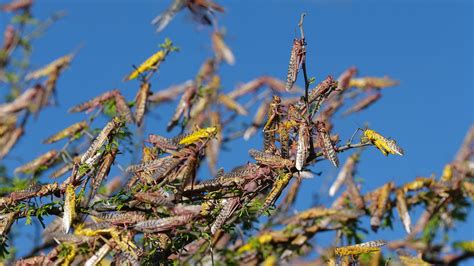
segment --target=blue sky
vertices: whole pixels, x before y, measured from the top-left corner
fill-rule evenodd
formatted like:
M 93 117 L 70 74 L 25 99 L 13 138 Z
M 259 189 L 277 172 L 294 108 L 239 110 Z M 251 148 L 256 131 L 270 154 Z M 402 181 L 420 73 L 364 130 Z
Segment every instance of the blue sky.
M 336 120 L 335 130 L 344 140 L 348 139 L 355 129 L 368 121 L 371 127 L 385 135 L 395 138 L 407 153 L 404 157 L 385 157 L 372 148 L 364 152 L 358 175 L 365 180 L 363 191 L 372 190 L 391 179 L 398 185 L 420 176 L 439 175 L 445 163 L 452 160 L 468 128 L 474 121 L 473 98 L 473 5 L 471 1 L 266 1 L 219 1 L 227 8 L 225 14 L 218 16 L 219 26 L 227 28 L 227 44 L 233 49 L 237 62 L 234 66 L 224 65 L 220 70 L 224 91 L 230 91 L 239 84 L 265 74 L 285 79 L 292 39 L 298 35 L 297 21 L 301 12 L 306 12 L 305 33 L 308 44 L 307 51 L 308 73 L 319 81 L 330 75 L 337 76 L 349 66 L 358 66 L 360 75 L 389 76 L 401 81 L 399 86 L 385 90 L 380 101 L 363 113 Z M 128 100 L 132 100 L 138 87 L 138 82 L 123 83 L 122 79 L 131 69 L 131 65 L 139 63 L 155 51 L 167 36 L 182 50 L 170 56 L 153 79 L 152 91 L 156 91 L 192 78 L 203 61 L 212 54 L 209 38 L 212 29 L 197 26 L 187 11 L 179 14 L 162 33 L 156 35 L 150 21 L 168 6 L 169 1 L 108 1 L 37 1 L 33 11 L 35 17 L 44 18 L 57 10 L 65 10 L 69 14 L 57 23 L 39 40 L 35 41 L 32 62 L 38 67 L 84 44 L 73 64 L 61 77 L 58 86 L 59 106 L 45 109 L 37 119 L 28 124 L 26 135 L 5 162 L 13 168 L 20 164 L 16 158 L 23 154 L 23 161 L 28 161 L 55 146 L 47 146 L 39 143 L 46 137 L 72 123 L 85 118 L 84 114 L 66 114 L 67 108 L 114 88 L 119 88 Z M 327 189 L 337 172 L 328 162 L 321 162 L 314 170 L 323 172 L 322 176 L 305 182 L 297 205 L 300 210 L 313 204 L 313 196 L 318 193 L 319 203 L 328 203 Z M 230 150 L 224 153 L 219 164 L 227 170 L 248 160 L 247 149 L 261 146 L 261 138 L 257 137 L 248 142 L 238 141 L 228 146 Z M 168 135 L 162 130 L 176 105 L 159 105 L 147 121 L 146 132 Z M 454 237 L 458 239 L 473 239 L 474 234 L 470 228 L 474 217 L 471 211 L 470 224 L 459 228 Z M 380 235 L 392 240 L 403 236 L 401 225 L 396 214 L 395 233 L 385 232 Z M 0 29 L 8 22 L 8 16 L 0 15 Z M 344 153 L 340 159 L 344 160 L 349 153 Z M 303 85 L 301 78 L 298 84 Z

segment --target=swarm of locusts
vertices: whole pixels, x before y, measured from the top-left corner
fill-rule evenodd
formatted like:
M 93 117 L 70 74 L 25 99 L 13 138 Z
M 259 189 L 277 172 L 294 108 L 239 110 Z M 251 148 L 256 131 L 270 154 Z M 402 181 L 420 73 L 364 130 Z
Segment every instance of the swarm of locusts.
M 229 91 L 222 88 L 219 67 L 225 63 L 234 65 L 235 59 L 222 31 L 215 29 L 211 35 L 213 55 L 204 61 L 194 78 L 166 89 L 155 89 L 153 79 L 179 49 L 168 39 L 150 55 L 136 58 L 122 80 L 136 88 L 135 99 L 126 99 L 119 89 L 111 89 L 68 109 L 72 113 L 84 113 L 85 117 L 42 140 L 45 145 L 63 144 L 14 169 L 14 177 L 1 177 L 5 188 L 0 189 L 0 256 L 5 262 L 20 265 L 141 265 L 235 265 L 240 264 L 261 265 L 359 265 L 410 265 L 455 264 L 474 255 L 474 240 L 454 243 L 451 249 L 436 237 L 438 229 L 450 230 L 455 223 L 462 220 L 474 198 L 473 161 L 474 128 L 470 129 L 456 158 L 444 168 L 441 177 L 418 177 L 406 184 L 387 183 L 371 191 L 365 191 L 355 177 L 364 149 L 378 149 L 382 155 L 404 156 L 404 149 L 387 133 L 371 128 L 356 129 L 349 141 L 342 141 L 334 129 L 334 116 L 345 107 L 344 115 L 362 111 L 380 100 L 385 88 L 396 86 L 397 82 L 387 77 L 359 77 L 356 67 L 349 68 L 338 77 L 328 76 L 318 82 L 307 74 L 306 54 L 308 45 L 304 36 L 303 13 L 298 24 L 302 35 L 293 42 L 285 81 L 269 76 L 260 76 Z M 24 131 L 24 124 L 30 114 L 50 105 L 57 78 L 73 60 L 73 54 L 62 57 L 15 80 L 9 80 L 11 50 L 18 49 L 20 33 L 14 26 L 7 26 L 0 60 L 2 77 L 12 90 L 12 100 L 0 105 L 0 125 L 1 157 L 7 156 Z M 329 196 L 336 197 L 331 206 L 316 206 L 297 212 L 295 204 L 300 186 L 313 183 L 312 178 L 324 159 L 339 172 L 329 189 Z M 214 23 L 213 11 L 224 12 L 224 8 L 210 1 L 175 0 L 171 7 L 153 21 L 160 32 L 180 10 L 187 8 L 205 25 Z M 243 141 L 263 136 L 262 145 L 249 149 L 247 162 L 232 169 L 219 168 L 220 151 L 235 141 Z M 144 133 L 144 125 L 151 122 L 149 115 L 161 103 L 177 100 L 177 105 L 164 130 Z M 29 227 L 37 223 L 37 246 L 18 257 L 14 248 L 19 228 Z M 373 232 L 398 224 L 406 230 L 405 237 L 398 239 L 361 239 L 366 230 L 359 222 L 367 219 Z M 30 1 L 19 0 L 4 6 L 3 10 L 28 17 Z M 313 239 L 318 233 L 333 231 L 334 242 L 318 243 Z M 413 210 L 421 206 L 423 211 L 416 221 L 413 217 Z M 254 116 L 239 129 L 236 120 Z M 211 177 L 203 176 L 201 170 L 206 161 Z M 33 81 L 35 85 L 28 89 L 18 89 L 21 84 Z M 340 152 L 354 151 L 346 160 L 341 160 Z M 316 253 L 315 261 L 305 261 L 304 257 Z M 131 153 L 140 157 L 124 163 Z M 258 106 L 254 115 L 248 113 L 254 105 Z M 98 117 L 107 119 L 105 123 L 98 122 Z M 383 248 L 397 252 L 382 253 Z M 353 106 L 345 106 L 358 98 Z M 297 87 L 298 80 L 305 87 Z

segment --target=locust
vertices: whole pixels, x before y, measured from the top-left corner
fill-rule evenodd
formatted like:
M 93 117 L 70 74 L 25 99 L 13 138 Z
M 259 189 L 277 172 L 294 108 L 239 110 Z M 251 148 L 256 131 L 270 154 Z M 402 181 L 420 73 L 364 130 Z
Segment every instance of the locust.
M 135 174 L 129 181 L 127 185 L 127 186 L 130 190 L 136 182 L 140 179 L 142 182 L 147 183 L 151 183 L 152 181 L 152 175 L 153 171 L 149 171 L 145 170 Z M 146 163 L 157 159 L 157 149 L 153 147 L 151 147 L 143 146 L 142 151 L 142 163 Z
M 268 110 L 268 116 L 267 121 L 263 127 L 264 137 L 264 151 L 272 153 L 276 150 L 275 143 L 275 131 L 277 130 L 277 126 L 280 121 L 280 116 L 282 112 L 281 109 L 281 98 L 275 95 L 274 94 L 272 101 Z
M 32 198 L 34 197 L 43 196 L 55 191 L 59 188 L 57 183 L 42 185 L 35 183 L 34 183 L 27 188 L 10 193 L 9 197 L 11 201 L 19 201 Z
M 358 71 L 356 67 L 351 67 L 344 71 L 338 78 L 338 83 L 337 90 L 341 92 L 342 92 L 348 88 L 351 80 L 357 73 Z
M 376 94 L 369 95 L 358 102 L 353 106 L 346 111 L 345 110 L 344 115 L 348 115 L 352 113 L 358 112 L 367 108 L 371 105 L 373 104 L 381 98 L 382 94 L 380 93 L 374 93 Z
M 392 87 L 398 85 L 398 81 L 392 80 L 391 78 L 387 77 L 380 78 L 378 77 L 365 77 L 361 78 L 354 78 L 350 79 L 350 83 L 349 81 L 348 87 L 356 87 L 362 89 L 371 89 L 375 88 L 379 89 L 383 88 Z
M 27 80 L 38 79 L 42 77 L 48 76 L 55 72 L 56 71 L 60 70 L 66 67 L 70 64 L 76 54 L 72 53 L 70 54 L 66 55 L 55 60 L 49 64 L 45 66 L 44 67 L 34 71 L 27 74 L 26 79 Z
M 176 108 L 175 112 L 169 122 L 167 126 L 167 131 L 169 131 L 175 127 L 178 123 L 180 119 L 183 115 L 187 118 L 188 117 L 188 113 L 191 107 L 191 102 L 197 92 L 197 88 L 194 86 L 190 86 L 188 87 L 187 87 L 179 101 Z
M 406 200 L 406 196 L 404 191 L 400 189 L 396 189 L 396 195 L 397 203 L 396 205 L 398 213 L 405 229 L 406 233 L 411 233 L 411 218 L 408 211 L 408 208 Z
M 199 141 L 208 139 L 214 137 L 217 133 L 219 128 L 215 127 L 209 127 L 201 129 L 193 132 L 192 133 L 182 137 L 177 144 L 187 146 L 195 143 Z
M 17 142 L 24 132 L 24 128 L 22 127 L 17 127 L 19 128 L 15 128 L 5 136 L 0 137 L 0 146 L 1 144 L 0 151 L 0 159 L 3 159 L 10 151 Z
M 66 188 L 64 204 L 63 211 L 63 227 L 64 233 L 68 233 L 71 226 L 72 222 L 75 217 L 76 213 L 75 208 L 76 200 L 75 189 L 73 185 L 72 184 L 68 184 Z
M 105 143 L 114 130 L 116 130 L 122 126 L 122 124 L 121 120 L 117 117 L 116 117 L 106 124 L 106 125 L 99 134 L 96 138 L 91 144 L 87 151 L 82 155 L 81 159 L 81 163 L 84 163 L 89 159 L 94 156 L 97 152 Z
M 294 166 L 294 162 L 292 160 L 286 159 L 283 158 L 277 155 L 273 155 L 268 153 L 262 152 L 254 149 L 250 149 L 249 152 L 250 156 L 252 157 L 260 164 L 266 165 L 272 167 L 278 167 L 276 168 L 283 167 L 290 168 Z
M 292 173 L 287 173 L 274 182 L 272 189 L 265 199 L 263 204 L 261 208 L 259 209 L 258 214 L 259 215 L 261 214 L 269 208 L 277 199 L 289 183 L 293 175 Z
M 360 191 L 355 182 L 352 173 L 348 175 L 347 175 L 345 179 L 346 187 L 347 185 L 347 190 L 349 194 L 349 198 L 351 199 L 351 203 L 355 205 L 358 209 L 364 209 L 365 207 L 365 203 L 364 199 L 360 193 Z
M 11 192 L 9 196 L 12 201 L 18 201 L 31 198 L 36 196 L 37 193 L 41 191 L 42 186 L 38 184 L 32 184 L 27 188 L 22 190 Z
M 279 204 L 279 209 L 280 209 L 284 212 L 288 210 L 288 208 L 294 204 L 297 197 L 298 192 L 300 188 L 301 182 L 301 180 L 297 179 L 294 181 L 288 190 L 280 205 Z
M 370 222 L 372 229 L 376 231 L 379 228 L 381 221 L 382 216 L 384 215 L 386 211 L 388 206 L 387 206 L 389 199 L 390 193 L 392 189 L 394 186 L 393 182 L 389 182 L 379 189 L 379 193 L 375 199 L 375 203 L 376 207 L 374 212 L 370 213 L 372 214 L 370 221 Z
M 135 173 L 141 171 L 152 171 L 159 170 L 165 174 L 169 171 L 180 162 L 180 160 L 171 156 L 166 156 L 168 157 L 165 157 L 149 161 L 136 165 L 132 165 L 128 167 L 127 166 L 126 172 L 133 173 Z
M 447 163 L 443 169 L 443 170 L 441 178 L 440 178 L 442 182 L 448 182 L 452 180 L 453 174 L 453 165 Z
M 118 92 L 114 95 L 116 111 L 119 115 L 120 116 L 125 119 L 128 123 L 132 123 L 134 121 L 133 118 L 131 111 L 123 96 L 120 92 Z
M 280 154 L 282 158 L 286 159 L 290 158 L 290 132 L 291 126 L 289 126 L 289 123 L 281 122 L 278 126 L 279 139 L 280 145 Z
M 267 102 L 263 102 L 258 108 L 256 113 L 253 119 L 251 126 L 246 129 L 243 135 L 244 140 L 246 140 L 250 139 L 250 137 L 256 133 L 258 127 L 259 128 L 264 122 L 265 116 L 269 108 L 269 103 Z
M 185 214 L 187 215 L 176 216 L 158 219 L 147 220 L 136 223 L 133 227 L 133 229 L 140 232 L 149 233 L 157 233 L 169 230 L 187 224 L 193 217 L 193 215 Z
M 227 46 L 223 39 L 223 35 L 222 33 L 218 31 L 214 31 L 211 38 L 212 42 L 212 46 L 215 54 L 216 54 L 217 61 L 219 61 L 224 60 L 227 64 L 231 65 L 235 64 L 235 58 L 233 54 L 231 49 Z
M 8 52 L 14 45 L 14 43 L 16 39 L 18 36 L 18 34 L 13 26 L 14 25 L 8 25 L 5 29 L 4 33 L 3 37 L 4 36 L 3 44 L 1 49 L 6 52 L 8 53 Z
M 115 159 L 116 155 L 118 151 L 116 148 L 112 148 L 104 157 L 100 166 L 97 171 L 96 175 L 93 179 L 91 183 L 91 197 L 93 197 L 99 188 L 102 183 L 108 175 L 110 171 L 112 165 Z
M 164 49 L 158 51 L 148 58 L 134 70 L 130 73 L 124 78 L 124 81 L 129 81 L 134 79 L 138 77 L 144 73 L 150 71 L 156 71 L 169 53 L 176 50 L 173 46 L 172 42 L 168 39 L 166 39 L 165 43 L 160 46 Z
M 365 129 L 363 132 L 364 137 L 373 144 L 386 156 L 390 153 L 391 154 L 396 154 L 401 156 L 405 155 L 403 149 L 399 147 L 395 140 L 391 140 L 387 139 L 375 131 L 370 129 Z
M 38 171 L 40 171 L 42 167 L 47 167 L 52 164 L 57 157 L 58 153 L 56 150 L 51 150 L 41 155 L 32 161 L 19 167 L 15 168 L 15 173 L 32 173 Z
M 13 12 L 21 10 L 25 10 L 25 11 L 29 10 L 33 3 L 33 0 L 14 0 L 9 3 L 3 4 L 0 7 L 0 9 L 5 12 Z
M 416 191 L 422 189 L 422 188 L 431 186 L 435 182 L 433 178 L 431 178 L 417 177 L 414 181 L 407 183 L 402 187 L 402 190 L 406 192 L 411 191 Z
M 214 11 L 223 12 L 224 8 L 209 0 L 173 0 L 173 1 L 169 8 L 164 12 L 152 20 L 152 24 L 156 26 L 156 31 L 159 32 L 161 31 L 168 25 L 178 12 L 187 7 L 193 15 L 196 21 L 197 21 L 201 24 L 207 25 L 211 25 L 212 21 L 210 16 Z
M 96 213 L 93 213 L 94 217 L 112 224 L 115 225 L 132 225 L 138 223 L 136 222 L 144 221 L 146 218 L 144 214 L 140 212 L 130 211 L 118 212 Z
M 188 186 L 187 190 L 198 191 L 211 191 L 227 187 L 232 187 L 236 185 L 240 187 L 248 180 L 258 175 L 258 168 L 254 165 L 247 165 L 239 167 L 232 170 L 231 172 L 227 173 L 218 172 L 218 175 L 214 179 L 208 180 L 192 186 Z
M 207 162 L 209 167 L 212 174 L 216 174 L 217 163 L 219 156 L 219 152 L 221 149 L 223 142 L 223 134 L 222 130 L 218 130 L 215 137 L 209 140 L 206 144 L 205 148 L 204 153 L 207 158 Z M 210 116 L 210 123 L 217 126 L 219 128 L 223 128 L 221 119 L 221 115 L 217 112 L 211 112 L 209 116 Z M 204 156 L 200 156 L 200 158 Z
M 311 91 L 308 96 L 308 103 L 311 104 L 315 101 L 320 101 L 323 99 L 327 98 L 331 92 L 335 90 L 338 86 L 338 82 L 334 80 L 332 76 L 328 76 L 326 79 L 321 82 L 312 90 Z M 302 104 L 301 104 L 302 109 L 303 111 L 306 106 Z
M 290 134 L 293 128 L 297 127 L 299 125 L 304 122 L 304 120 L 297 108 L 294 104 L 289 104 L 287 107 L 287 118 L 285 121 L 281 121 L 278 126 L 279 139 L 280 145 L 280 153 L 283 158 L 290 158 Z
M 155 92 L 148 97 L 149 102 L 157 104 L 174 100 L 188 88 L 194 86 L 194 82 L 191 80 L 190 80 L 178 85 L 174 85 L 166 89 Z
M 300 126 L 298 134 L 298 141 L 297 146 L 296 161 L 295 166 L 298 171 L 302 170 L 306 162 L 309 153 L 308 153 L 310 146 L 310 138 L 311 134 L 310 129 L 307 123 L 303 122 Z
M 110 100 L 114 98 L 117 93 L 120 91 L 116 90 L 112 90 L 104 93 L 86 102 L 77 105 L 69 109 L 68 112 L 73 113 L 87 111 L 85 112 L 89 112 L 95 108 Z
M 159 149 L 168 153 L 173 153 L 170 151 L 175 151 L 182 147 L 176 142 L 178 142 L 176 138 L 169 138 L 163 137 L 159 135 L 154 134 L 150 134 L 147 140 L 146 141 L 152 144 Z
M 355 256 L 367 253 L 375 252 L 380 251 L 380 247 L 384 246 L 387 242 L 380 240 L 376 240 L 350 246 L 338 247 L 334 249 L 335 254 L 338 256 Z
M 135 98 L 136 107 L 135 112 L 135 121 L 139 127 L 142 124 L 146 110 L 146 107 L 147 103 L 150 93 L 151 84 L 147 82 L 145 82 L 140 85 L 140 88 Z
M 325 123 L 320 121 L 319 120 L 316 124 L 316 128 L 318 135 L 317 134 L 319 146 L 322 148 L 323 155 L 336 167 L 338 167 L 339 163 L 339 162 L 336 151 L 332 142 L 330 136 L 329 132 L 326 130 Z
M 247 181 L 245 178 L 238 176 L 234 176 L 236 177 L 224 177 L 205 181 L 195 185 L 189 186 L 184 191 L 189 190 L 194 192 L 207 191 L 214 191 L 219 189 L 228 187 L 233 188 L 236 184 L 237 186 L 241 186 Z
M 331 216 L 340 212 L 339 210 L 333 209 L 329 209 L 322 207 L 315 207 L 311 208 L 301 212 L 284 222 L 290 224 L 295 224 L 300 223 L 305 220 L 310 220 L 318 218 L 323 217 Z
M 8 213 L 0 214 L 0 237 L 5 236 L 7 235 L 17 215 L 17 213 L 13 212 Z
M 103 244 L 101 248 L 100 248 L 88 259 L 87 260 L 84 265 L 87 266 L 94 266 L 98 265 L 103 258 L 110 252 L 112 248 L 111 247 L 109 244 L 105 243 L 106 244 Z
M 211 226 L 211 234 L 215 234 L 225 223 L 228 218 L 234 213 L 240 202 L 239 198 L 233 198 L 231 199 L 223 199 L 221 205 L 223 206 L 218 215 L 215 219 Z
M 214 75 L 216 71 L 217 63 L 215 59 L 213 58 L 209 58 L 202 64 L 195 78 L 195 82 L 194 82 L 193 86 L 197 87 L 201 87 L 203 82 L 210 80 L 210 78 Z
M 73 138 L 79 133 L 88 127 L 88 125 L 86 121 L 81 121 L 70 126 L 51 136 L 47 138 L 44 142 L 44 143 L 49 144 L 53 143 L 65 138 Z
M 141 202 L 147 203 L 151 204 L 155 206 L 161 206 L 170 207 L 174 206 L 174 203 L 172 202 L 173 198 L 168 196 L 164 193 L 162 191 L 158 190 L 159 191 L 149 192 L 139 192 L 134 194 L 134 197 Z
M 292 88 L 297 79 L 297 76 L 300 68 L 305 61 L 306 59 L 306 55 L 305 42 L 304 38 L 302 39 L 295 38 L 293 41 L 288 68 L 286 84 L 285 87 L 286 91 L 290 91 Z
M 397 253 L 398 257 L 402 263 L 403 265 L 408 266 L 414 265 L 425 266 L 429 266 L 433 265 L 425 261 L 420 257 L 413 256 L 402 250 L 398 250 Z
M 219 94 L 218 99 L 219 103 L 220 103 L 230 110 L 234 111 L 235 112 L 240 115 L 244 115 L 242 116 L 248 115 L 248 111 L 245 108 L 232 98 L 225 94 Z
M 329 194 L 330 196 L 334 196 L 339 188 L 345 181 L 346 179 L 351 178 L 352 178 L 355 166 L 359 160 L 359 156 L 360 157 L 358 153 L 351 155 L 346 161 L 343 166 L 336 178 L 334 182 L 331 186 L 329 190 Z
M 261 77 L 252 80 L 238 87 L 234 90 L 229 93 L 228 96 L 232 99 L 236 100 L 244 95 L 248 94 L 257 90 L 261 87 L 265 85 L 266 81 Z
M 94 239 L 92 237 L 75 235 L 73 234 L 66 234 L 62 232 L 55 232 L 57 233 L 52 233 L 49 237 L 58 243 L 61 243 L 78 244 L 76 245 L 80 244 L 85 243 Z
M 39 101 L 44 93 L 45 89 L 42 85 L 38 84 L 33 87 L 26 90 L 20 95 L 13 100 L 12 102 L 8 103 L 0 104 L 0 118 L 6 117 L 6 116 L 14 114 L 31 107 L 33 103 Z

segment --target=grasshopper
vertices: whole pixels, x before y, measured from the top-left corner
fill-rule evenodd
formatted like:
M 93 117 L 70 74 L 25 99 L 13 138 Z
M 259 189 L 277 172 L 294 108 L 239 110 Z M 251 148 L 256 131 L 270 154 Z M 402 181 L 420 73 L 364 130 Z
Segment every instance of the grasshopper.
M 73 113 L 86 111 L 88 112 L 101 105 L 107 101 L 113 99 L 118 92 L 120 91 L 116 90 L 112 90 L 104 93 L 88 101 L 75 106 L 69 109 L 68 112 Z
M 357 153 L 352 155 L 351 155 L 344 164 L 341 170 L 337 176 L 334 182 L 331 186 L 329 190 L 329 194 L 330 196 L 334 196 L 339 188 L 345 181 L 346 179 L 351 178 L 352 178 L 355 166 L 359 160 L 360 155 Z
M 70 126 L 51 136 L 46 139 L 43 143 L 48 144 L 56 142 L 60 140 L 68 137 L 72 138 L 76 136 L 79 133 L 88 127 L 88 125 L 86 121 L 81 121 Z
M 298 171 L 302 170 L 306 162 L 306 160 L 308 156 L 308 152 L 310 148 L 310 137 L 311 135 L 310 128 L 306 122 L 302 122 L 300 126 L 298 134 L 298 141 L 297 146 L 296 161 L 295 166 Z
M 395 141 L 396 140 L 391 140 L 387 139 L 375 131 L 370 129 L 364 129 L 363 132 L 364 137 L 373 144 L 386 156 L 390 153 L 393 154 L 397 154 L 401 156 L 405 155 L 403 149 L 399 147 Z
M 105 143 L 114 130 L 116 130 L 122 126 L 122 122 L 121 121 L 118 117 L 113 117 L 112 121 L 108 122 L 96 138 L 91 144 L 87 151 L 82 155 L 81 159 L 81 163 L 84 163 L 89 159 L 94 156 L 97 152 Z
M 348 115 L 352 113 L 358 112 L 365 109 L 380 99 L 382 95 L 380 94 L 382 93 L 374 93 L 376 94 L 369 95 L 358 102 L 344 113 L 343 115 Z
M 136 223 L 133 227 L 133 229 L 140 232 L 149 233 L 157 233 L 170 230 L 176 227 L 182 226 L 190 222 L 194 215 L 186 214 L 187 215 L 176 216 L 158 219 L 147 220 Z
M 375 200 L 376 207 L 374 212 L 371 212 L 372 216 L 370 220 L 370 223 L 373 230 L 377 230 L 379 228 L 381 221 L 382 216 L 384 215 L 387 209 L 389 200 L 390 193 L 394 186 L 393 182 L 392 182 L 385 184 L 383 187 L 379 188 L 379 192 Z
M 272 167 L 276 167 L 278 168 L 283 167 L 290 168 L 294 166 L 294 162 L 292 160 L 286 159 L 283 158 L 277 155 L 274 155 L 256 150 L 254 149 L 250 149 L 249 152 L 250 156 L 254 158 L 259 164 L 266 165 Z
M 380 247 L 385 246 L 386 242 L 382 240 L 374 240 L 376 241 L 371 241 L 359 244 L 348 246 L 334 248 L 336 249 L 334 251 L 337 256 L 355 256 L 367 253 L 375 252 L 380 251 Z
M 47 167 L 52 164 L 57 157 L 58 154 L 56 150 L 52 150 L 43 154 L 32 161 L 15 169 L 15 173 L 33 173 L 37 171 L 40 171 L 42 167 Z
M 41 190 L 42 186 L 38 184 L 34 184 L 29 187 L 23 190 L 15 191 L 10 193 L 10 196 L 9 196 L 12 201 L 18 201 L 31 198 L 36 196 Z
M 66 55 L 55 60 L 49 64 L 44 67 L 32 72 L 28 73 L 26 77 L 26 80 L 30 80 L 37 79 L 51 75 L 51 73 L 64 68 L 68 66 L 74 58 L 75 54 L 71 52 L 71 54 Z
M 167 38 L 166 41 L 165 45 L 162 45 L 163 49 L 158 51 L 148 58 L 134 70 L 130 73 L 124 78 L 124 81 L 129 81 L 134 79 L 138 77 L 144 73 L 150 71 L 157 71 L 160 65 L 165 59 L 168 54 L 172 51 L 174 51 L 171 41 Z
M 240 203 L 240 199 L 238 198 L 232 198 L 230 199 L 223 199 L 221 202 L 222 208 L 218 215 L 215 219 L 211 226 L 211 234 L 215 234 L 225 223 L 228 218 L 234 213 L 237 208 L 239 203 Z
M 293 43 L 290 58 L 288 68 L 286 85 L 285 87 L 286 91 L 290 91 L 292 88 L 297 79 L 297 77 L 299 70 L 306 59 L 306 54 L 305 43 L 306 45 L 304 38 L 300 39 L 296 38 L 293 41 Z
M 256 113 L 253 119 L 251 126 L 246 129 L 243 136 L 244 140 L 246 140 L 250 139 L 250 137 L 256 133 L 258 127 L 259 128 L 264 122 L 265 116 L 269 108 L 269 103 L 265 100 L 258 108 Z
M 72 222 L 76 215 L 75 207 L 76 203 L 76 197 L 74 189 L 75 189 L 73 185 L 72 184 L 68 184 L 66 188 L 64 204 L 63 211 L 63 229 L 65 234 L 67 234 L 70 228 Z
M 91 186 L 91 196 L 95 195 L 95 193 L 99 188 L 103 181 L 108 175 L 110 171 L 112 165 L 115 159 L 116 155 L 118 151 L 116 148 L 112 148 L 104 157 L 100 166 L 97 171 L 96 175 L 92 181 Z
M 348 87 L 356 87 L 360 89 L 375 89 L 373 88 L 380 89 L 390 87 L 392 87 L 398 85 L 398 81 L 391 79 L 388 77 L 378 78 L 380 77 L 364 77 L 362 78 L 352 78 L 350 79 Z
M 123 96 L 120 92 L 117 92 L 114 96 L 116 110 L 120 117 L 124 118 L 128 123 L 132 123 L 134 121 L 133 118 L 131 111 Z
M 102 247 L 97 250 L 85 263 L 84 265 L 87 266 L 94 266 L 99 265 L 100 261 L 110 252 L 112 248 L 111 247 L 109 244 L 105 243 Z
M 92 214 L 97 218 L 101 220 L 105 221 L 114 225 L 132 225 L 145 220 L 146 218 L 144 214 L 140 212 L 130 211 L 119 212 L 97 213 Z
M 281 98 L 275 95 L 274 94 L 272 101 L 268 110 L 268 116 L 267 121 L 263 127 L 264 137 L 264 151 L 271 153 L 276 150 L 275 143 L 275 132 L 280 121 L 280 116 L 282 112 L 281 109 Z
M 401 189 L 397 189 L 396 192 L 397 205 L 396 205 L 398 213 L 402 222 L 407 233 L 411 234 L 411 218 L 408 211 L 408 207 L 407 205 L 405 192 Z
M 226 44 L 223 39 L 223 35 L 221 32 L 215 31 L 214 31 L 211 37 L 213 49 L 216 56 L 218 62 L 222 60 L 226 61 L 227 64 L 232 65 L 235 63 L 235 58 L 231 50 Z
M 327 159 L 331 161 L 335 167 L 338 167 L 339 163 L 339 162 L 336 151 L 332 142 L 330 136 L 329 132 L 326 130 L 325 123 L 323 122 L 318 121 L 316 124 L 316 128 L 318 135 L 318 142 L 320 147 L 322 148 L 323 154 Z
M 289 183 L 293 175 L 292 173 L 285 173 L 280 179 L 276 180 L 270 192 L 264 201 L 263 205 L 259 210 L 257 214 L 258 217 L 261 214 L 276 201 L 284 189 Z
M 145 82 L 140 85 L 140 88 L 135 98 L 136 107 L 135 110 L 135 121 L 138 126 L 142 124 L 146 110 L 147 101 L 150 94 L 151 83 Z

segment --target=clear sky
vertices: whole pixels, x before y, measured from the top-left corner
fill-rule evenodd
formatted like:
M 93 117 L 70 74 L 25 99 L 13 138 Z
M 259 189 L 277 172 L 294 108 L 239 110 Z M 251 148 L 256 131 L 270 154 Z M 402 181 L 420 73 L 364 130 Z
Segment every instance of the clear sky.
M 467 130 L 474 121 L 473 99 L 473 3 L 469 1 L 331 1 L 310 0 L 300 1 L 281 0 L 269 1 L 232 0 L 219 2 L 226 8 L 225 14 L 218 16 L 219 26 L 227 29 L 227 42 L 236 55 L 237 63 L 233 66 L 224 65 L 220 71 L 225 92 L 232 90 L 241 82 L 245 82 L 262 75 L 269 75 L 285 79 L 292 39 L 298 35 L 297 21 L 301 12 L 306 12 L 305 25 L 308 71 L 318 82 L 328 75 L 337 76 L 349 66 L 358 66 L 360 75 L 389 76 L 400 80 L 400 86 L 386 90 L 378 103 L 362 113 L 337 120 L 335 130 L 343 140 L 348 139 L 355 129 L 368 121 L 371 127 L 385 135 L 395 138 L 407 153 L 404 157 L 385 157 L 372 148 L 365 152 L 357 175 L 365 180 L 362 191 L 371 190 L 392 179 L 398 185 L 420 176 L 440 175 L 444 165 L 452 160 Z M 131 69 L 131 65 L 139 63 L 156 50 L 165 37 L 170 37 L 182 50 L 168 58 L 153 81 L 152 91 L 156 91 L 192 78 L 203 61 L 212 54 L 210 39 L 211 29 L 196 26 L 187 11 L 180 13 L 160 35 L 155 33 L 150 21 L 168 6 L 169 1 L 157 0 L 56 1 L 46 0 L 36 2 L 33 12 L 36 17 L 45 18 L 57 10 L 65 10 L 69 14 L 48 30 L 44 37 L 35 42 L 32 62 L 38 67 L 84 44 L 73 64 L 61 77 L 58 86 L 59 106 L 46 108 L 36 120 L 27 125 L 27 134 L 5 161 L 12 169 L 21 163 L 16 160 L 22 154 L 24 163 L 53 147 L 40 144 L 43 139 L 70 124 L 85 118 L 84 114 L 66 114 L 67 108 L 114 88 L 119 88 L 128 100 L 132 100 L 138 87 L 138 82 L 123 83 L 122 79 Z M 305 181 L 297 207 L 301 210 L 314 204 L 314 195 L 318 195 L 318 203 L 328 203 L 327 189 L 338 172 L 325 161 L 312 169 L 323 172 L 323 176 Z M 261 147 L 261 136 L 247 142 L 237 141 L 228 146 L 229 151 L 224 153 L 219 164 L 227 170 L 248 160 L 247 150 L 252 147 Z M 176 105 L 159 105 L 147 121 L 146 133 L 168 134 L 162 131 Z M 469 225 L 459 227 L 454 237 L 458 239 L 474 239 L 472 211 Z M 396 213 L 393 233 L 385 231 L 379 236 L 388 240 L 402 238 L 404 233 Z M 8 21 L 7 16 L 0 14 L 0 30 Z M 350 152 L 340 157 L 344 161 Z

